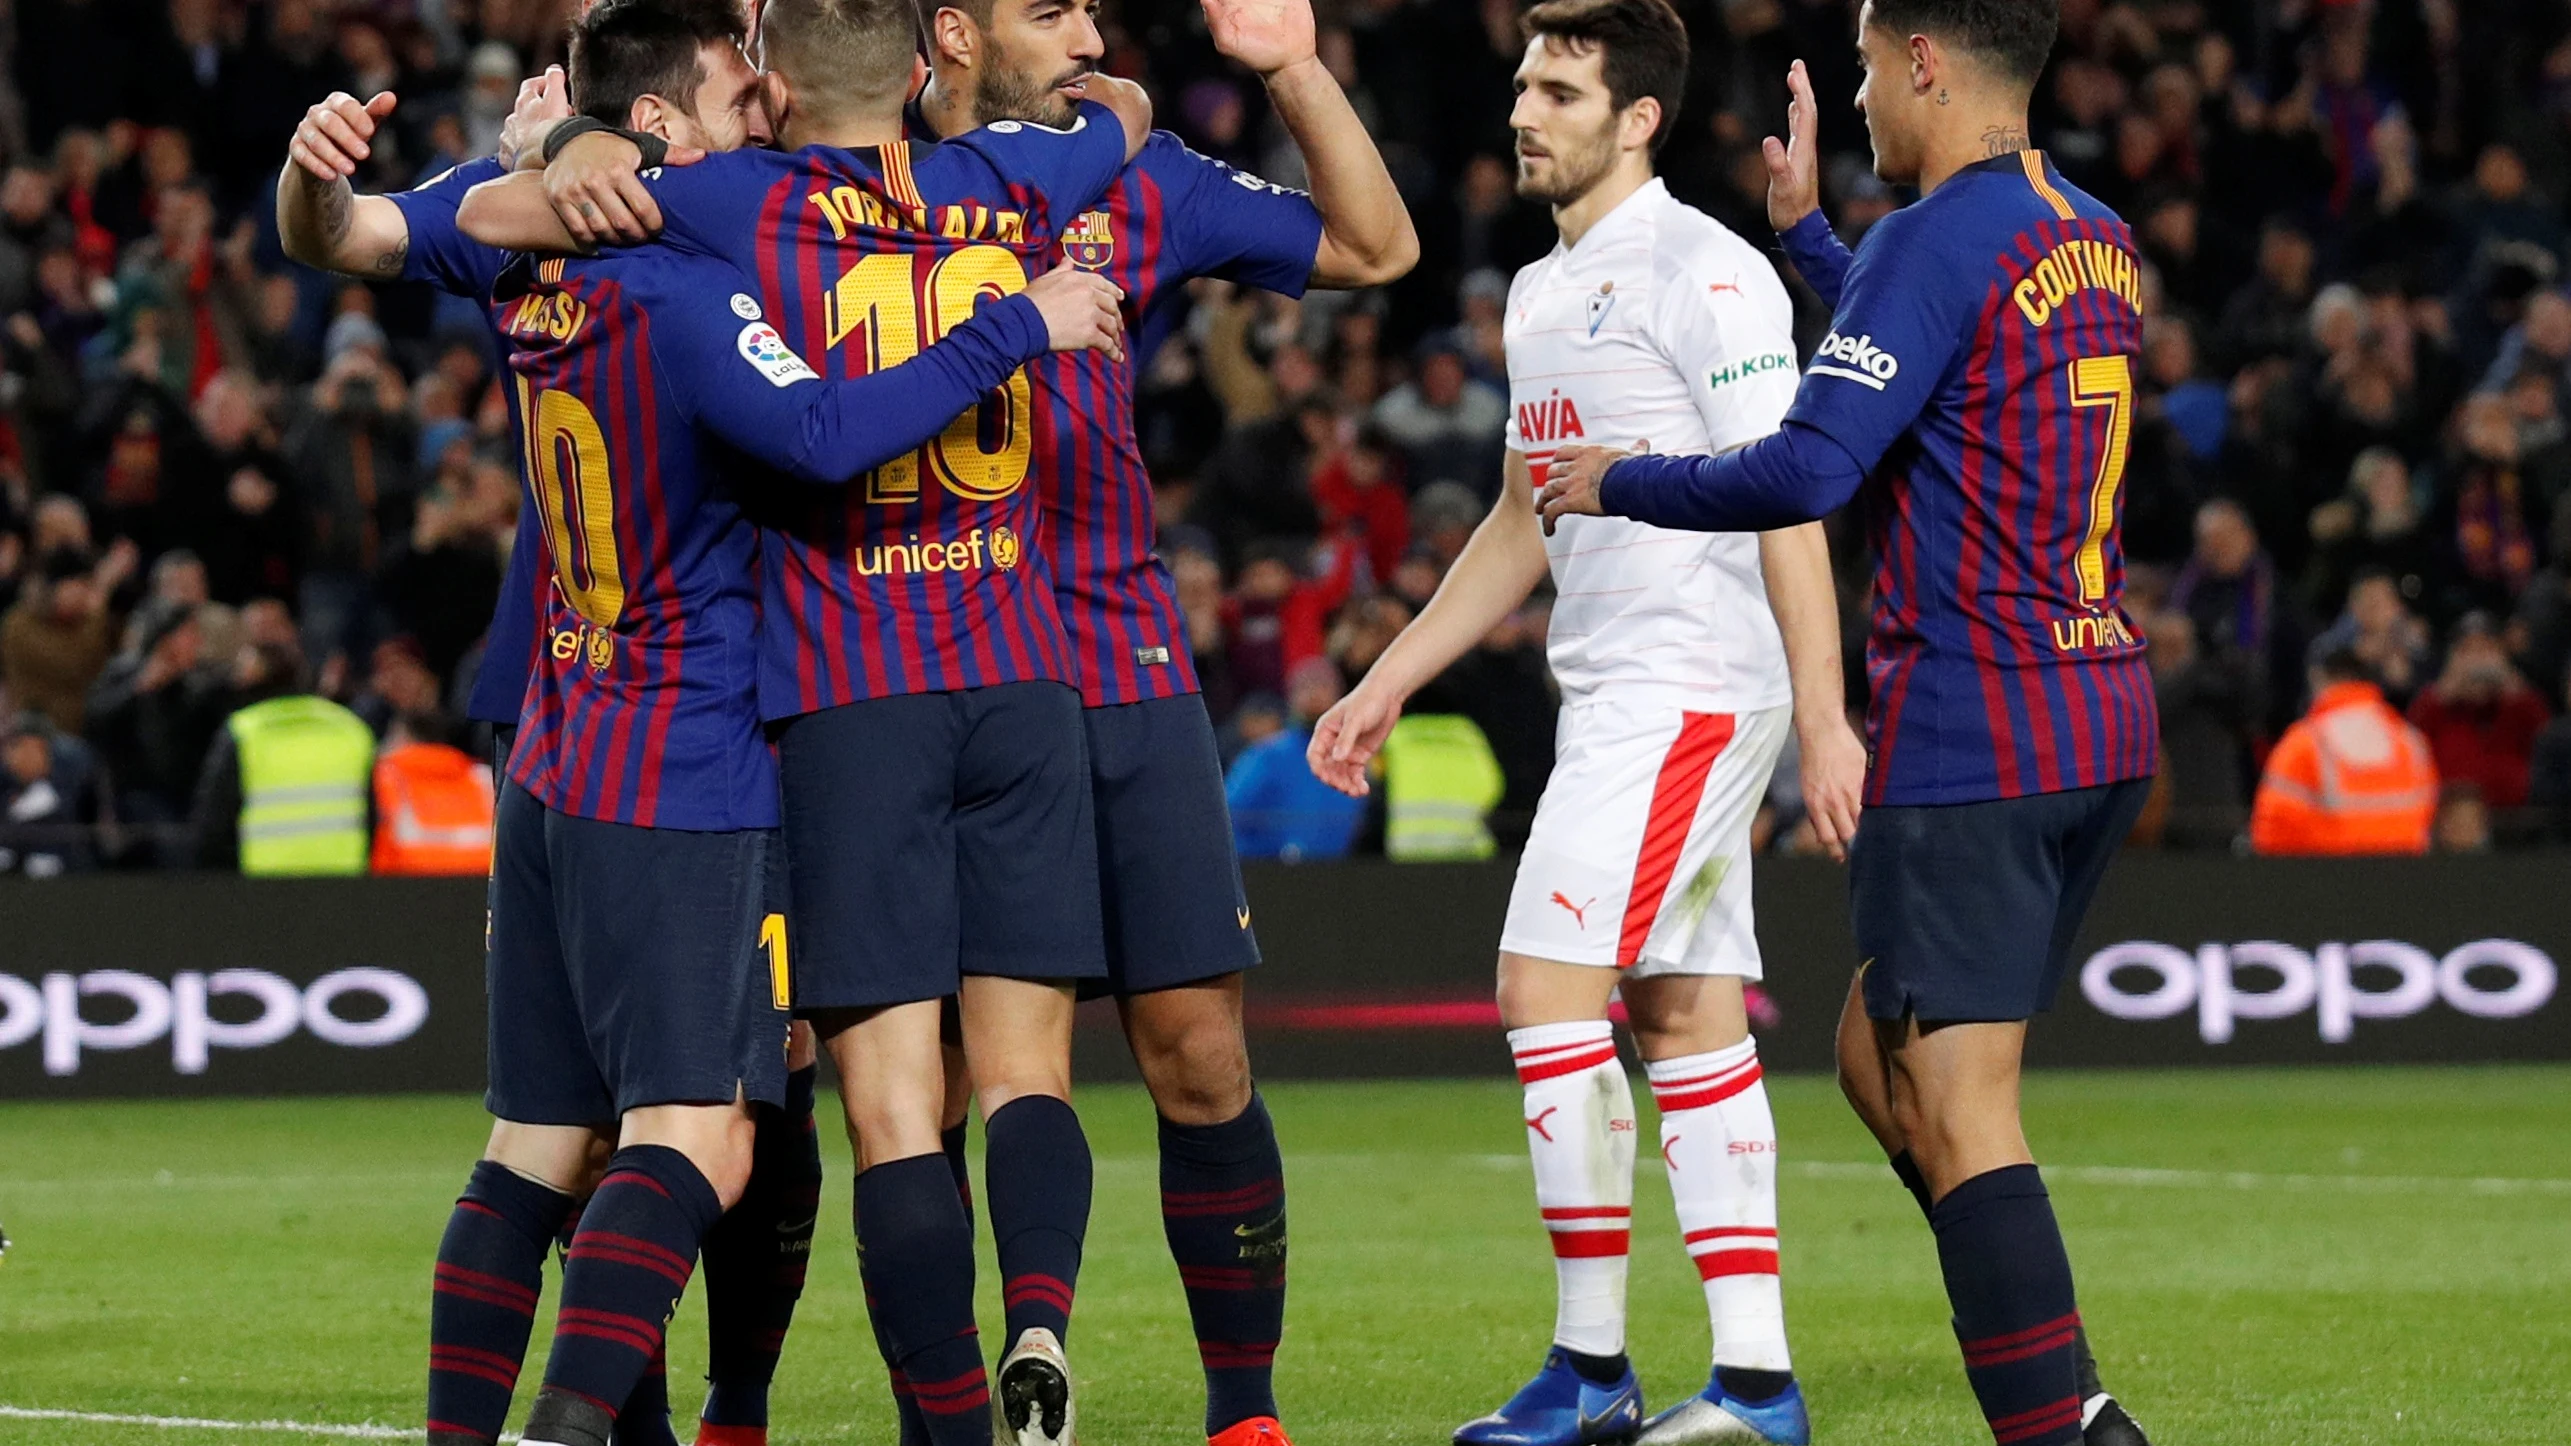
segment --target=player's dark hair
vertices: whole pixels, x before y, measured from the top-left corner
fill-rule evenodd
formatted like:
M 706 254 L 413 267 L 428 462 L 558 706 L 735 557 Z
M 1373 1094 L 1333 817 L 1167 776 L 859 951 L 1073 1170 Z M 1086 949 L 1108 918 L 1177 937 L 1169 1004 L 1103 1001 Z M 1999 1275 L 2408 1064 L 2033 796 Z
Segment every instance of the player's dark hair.
M 2343 644 L 2330 649 L 2317 661 L 2316 670 L 2327 682 L 2377 682 L 2378 678 L 2372 666 L 2350 645 Z
M 919 37 L 919 12 L 913 0 L 765 0 L 760 14 L 761 58 L 767 67 L 782 74 L 793 87 L 796 109 L 836 120 L 854 118 L 887 106 L 896 111 L 907 97 L 914 62 L 923 52 Z
M 696 92 L 706 79 L 699 52 L 706 42 L 741 42 L 747 27 L 738 0 L 600 0 L 572 23 L 569 48 L 570 99 L 576 112 L 619 127 L 629 124 L 633 102 L 651 94 L 693 117 Z
M 1660 116 L 1650 143 L 1654 152 L 1673 131 L 1689 70 L 1689 43 L 1685 25 L 1669 0 L 1544 0 L 1524 13 L 1521 23 L 1528 37 L 1541 37 L 1576 53 L 1593 48 L 1600 50 L 1602 74 L 1613 108 L 1620 113 L 1647 96 L 1658 102 Z
M 2059 0 L 1874 0 L 1872 23 L 1902 35 L 1922 34 L 1977 55 L 2003 75 L 2032 89 L 2048 62 L 2059 28 Z

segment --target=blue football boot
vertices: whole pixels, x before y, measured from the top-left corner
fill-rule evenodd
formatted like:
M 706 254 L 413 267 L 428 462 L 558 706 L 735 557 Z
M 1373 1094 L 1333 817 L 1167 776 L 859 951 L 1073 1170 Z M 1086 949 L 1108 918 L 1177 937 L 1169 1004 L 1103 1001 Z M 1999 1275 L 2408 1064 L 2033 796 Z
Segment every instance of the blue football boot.
M 1586 1446 L 1631 1440 L 1642 1424 L 1643 1408 L 1639 1382 L 1629 1365 L 1619 1382 L 1603 1387 L 1580 1376 L 1560 1347 L 1550 1351 L 1540 1372 L 1496 1412 L 1459 1427 L 1452 1437 L 1457 1446 Z
M 1810 1426 L 1799 1384 L 1789 1384 L 1782 1392 L 1760 1403 L 1749 1403 L 1725 1393 L 1718 1376 L 1701 1392 L 1655 1415 L 1643 1427 L 1635 1446 L 1707 1446 L 1711 1443 L 1768 1443 L 1772 1446 L 1809 1446 Z

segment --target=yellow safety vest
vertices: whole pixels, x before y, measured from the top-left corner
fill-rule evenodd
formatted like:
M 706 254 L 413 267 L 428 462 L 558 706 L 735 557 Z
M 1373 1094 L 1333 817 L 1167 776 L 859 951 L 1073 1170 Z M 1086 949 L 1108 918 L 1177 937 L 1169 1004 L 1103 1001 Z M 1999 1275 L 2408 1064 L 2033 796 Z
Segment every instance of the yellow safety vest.
M 368 864 L 367 791 L 371 777 L 375 740 L 366 725 L 352 712 L 320 696 L 294 696 L 270 700 L 236 711 L 227 724 L 236 749 L 243 802 L 238 825 L 240 869 L 245 876 L 364 875 Z
M 1506 780 L 1484 734 L 1470 719 L 1461 715 L 1415 715 L 1402 718 L 1382 747 L 1386 797 L 1386 853 L 1392 860 L 1406 862 L 1486 860 L 1496 852 L 1495 840 L 1485 824 L 1487 814 L 1503 795 Z

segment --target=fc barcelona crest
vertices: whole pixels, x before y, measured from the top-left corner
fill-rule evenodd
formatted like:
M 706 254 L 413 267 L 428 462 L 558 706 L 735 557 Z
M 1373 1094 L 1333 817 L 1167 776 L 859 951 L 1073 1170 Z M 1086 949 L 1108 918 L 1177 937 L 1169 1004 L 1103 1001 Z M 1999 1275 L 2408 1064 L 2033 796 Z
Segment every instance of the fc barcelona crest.
M 1076 267 L 1093 271 L 1102 270 L 1113 262 L 1115 246 L 1109 211 L 1093 210 L 1080 214 L 1064 229 L 1061 240 L 1065 257 Z

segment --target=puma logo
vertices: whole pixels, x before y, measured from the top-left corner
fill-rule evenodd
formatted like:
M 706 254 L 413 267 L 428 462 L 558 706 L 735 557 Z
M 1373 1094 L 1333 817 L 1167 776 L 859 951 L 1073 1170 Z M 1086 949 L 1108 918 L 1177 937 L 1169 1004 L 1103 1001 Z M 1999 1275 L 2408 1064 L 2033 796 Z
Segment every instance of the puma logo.
M 1553 1139 L 1543 1122 L 1552 1114 L 1558 1112 L 1559 1106 L 1554 1106 L 1546 1109 L 1534 1117 L 1526 1119 L 1525 1123 L 1549 1144 Z
M 1708 287 L 1709 294 L 1718 294 L 1729 293 L 1739 295 L 1745 294 L 1742 287 L 1736 278 L 1733 282 L 1725 283 L 1710 283 Z
M 1573 914 L 1577 926 L 1585 932 L 1585 909 L 1596 902 L 1596 896 L 1576 905 L 1562 892 L 1558 890 L 1551 894 L 1550 902 L 1563 908 Z

